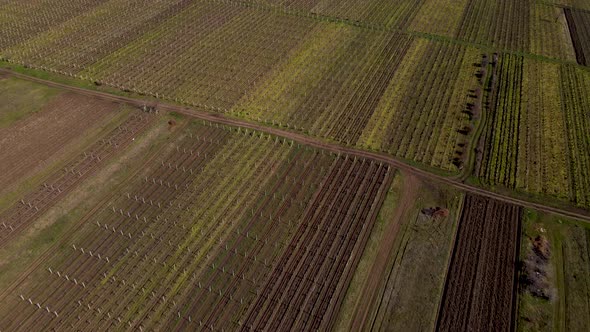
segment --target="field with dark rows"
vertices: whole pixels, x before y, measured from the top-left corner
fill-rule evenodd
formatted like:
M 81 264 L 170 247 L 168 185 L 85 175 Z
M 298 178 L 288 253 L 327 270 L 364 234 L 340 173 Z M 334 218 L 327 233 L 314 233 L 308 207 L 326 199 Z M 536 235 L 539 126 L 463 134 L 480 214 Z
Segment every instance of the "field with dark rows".
M 583 0 L 91 0 L 0 0 L 0 331 L 476 331 L 578 331 L 590 324 L 590 118 L 590 2 Z
M 513 325 L 515 272 L 518 248 L 520 222 L 522 211 L 519 207 L 467 194 L 464 204 L 462 214 L 441 304 L 437 329 L 443 331 L 463 331 L 467 330 L 490 331 L 510 331 Z
M 3 294 L 0 326 L 8 330 L 26 330 L 41 325 L 49 329 L 193 329 L 206 327 L 217 330 L 224 329 L 276 328 L 297 325 L 304 329 L 326 327 L 346 289 L 348 275 L 354 270 L 355 261 L 370 231 L 393 171 L 388 165 L 370 160 L 325 152 L 262 133 L 237 128 L 191 122 L 178 129 L 174 139 L 153 156 L 129 182 L 119 188 L 81 220 L 79 226 L 53 249 L 15 288 Z

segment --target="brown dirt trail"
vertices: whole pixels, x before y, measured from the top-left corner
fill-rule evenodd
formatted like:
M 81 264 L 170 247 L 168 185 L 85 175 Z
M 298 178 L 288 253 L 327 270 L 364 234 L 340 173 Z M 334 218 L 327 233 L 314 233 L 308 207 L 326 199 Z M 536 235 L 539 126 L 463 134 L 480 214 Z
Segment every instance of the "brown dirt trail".
M 385 231 L 374 263 L 369 274 L 362 293 L 364 294 L 363 300 L 367 305 L 357 307 L 349 330 L 354 331 L 361 331 L 368 322 L 371 314 L 371 304 L 376 302 L 375 299 L 382 287 L 384 275 L 389 261 L 392 254 L 396 238 L 400 228 L 402 218 L 407 217 L 408 210 L 412 207 L 418 193 L 417 189 L 420 183 L 419 179 L 412 175 L 406 173 L 404 177 L 404 183 L 402 193 L 394 214 Z

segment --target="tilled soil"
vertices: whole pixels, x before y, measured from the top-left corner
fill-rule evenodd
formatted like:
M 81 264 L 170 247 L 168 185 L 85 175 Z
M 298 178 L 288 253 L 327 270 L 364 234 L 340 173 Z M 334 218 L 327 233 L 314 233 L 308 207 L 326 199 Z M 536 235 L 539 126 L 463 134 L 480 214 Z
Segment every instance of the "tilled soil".
M 518 237 L 522 213 L 521 207 L 492 200 L 479 196 L 468 194 L 466 197 L 455 245 L 451 264 L 448 273 L 436 330 L 445 331 L 509 331 L 512 327 L 514 308 L 514 292 Z
M 572 41 L 575 50 L 577 62 L 581 65 L 586 65 L 590 64 L 590 45 L 590 41 L 587 33 L 590 30 L 587 26 L 586 21 L 590 18 L 590 14 L 582 11 L 576 11 L 569 8 L 565 8 L 564 11 Z

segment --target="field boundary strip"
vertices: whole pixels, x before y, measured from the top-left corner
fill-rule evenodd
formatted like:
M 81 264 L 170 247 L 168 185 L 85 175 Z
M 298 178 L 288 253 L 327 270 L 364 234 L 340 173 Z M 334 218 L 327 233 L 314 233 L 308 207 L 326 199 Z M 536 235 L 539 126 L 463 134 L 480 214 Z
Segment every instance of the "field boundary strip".
M 392 156 L 374 152 L 344 146 L 324 141 L 320 139 L 289 131 L 239 119 L 220 114 L 195 109 L 177 105 L 168 104 L 161 101 L 147 100 L 110 94 L 110 93 L 76 87 L 39 78 L 15 72 L 11 70 L 0 68 L 0 72 L 19 78 L 67 90 L 94 97 L 142 107 L 147 104 L 155 104 L 162 110 L 178 113 L 203 120 L 256 130 L 296 141 L 300 143 L 338 153 L 344 153 L 354 156 L 369 158 L 389 164 L 398 169 L 415 175 L 422 178 L 437 181 L 465 191 L 501 201 L 577 219 L 590 223 L 590 211 L 577 208 L 562 208 L 535 202 L 526 199 L 503 194 L 469 184 L 464 183 L 457 178 L 439 175 L 406 163 Z

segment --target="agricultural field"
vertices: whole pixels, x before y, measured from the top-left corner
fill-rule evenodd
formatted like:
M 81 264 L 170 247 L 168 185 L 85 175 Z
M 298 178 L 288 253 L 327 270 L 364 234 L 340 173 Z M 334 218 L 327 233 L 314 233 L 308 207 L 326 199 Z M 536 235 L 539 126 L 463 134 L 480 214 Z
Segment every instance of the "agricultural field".
M 572 61 L 576 61 L 576 54 L 566 17 L 566 10 L 559 7 L 536 2 L 532 4 L 531 12 L 530 39 L 530 52 L 544 56 Z
M 586 10 L 586 11 L 590 10 L 590 5 L 587 1 L 581 0 L 548 0 L 547 3 L 550 3 L 557 6 L 565 8 L 569 8 L 582 10 Z
M 590 278 L 590 229 L 587 223 L 563 217 L 526 210 L 524 216 L 520 258 L 519 289 L 517 331 L 582 331 L 590 324 L 588 298 L 590 294 L 590 288 L 588 282 Z
M 40 215 L 52 206 L 126 146 L 150 123 L 150 116 L 118 104 L 55 89 L 10 77 L 0 80 L 0 98 L 8 100 L 0 110 L 4 125 L 0 130 L 0 148 L 2 152 L 2 162 L 0 168 L 0 248 L 24 230 Z
M 0 331 L 96 331 L 115 330 L 138 331 L 268 331 L 581 330 L 590 325 L 590 285 L 590 50 L 590 5 L 580 0 L 365 0 L 147 0 L 0 0 Z
M 522 215 L 522 208 L 501 202 L 483 198 L 477 195 L 467 194 L 464 203 L 452 256 L 448 271 L 436 329 L 441 331 L 458 330 L 490 330 L 492 325 L 494 331 L 510 331 L 513 325 L 514 317 L 516 261 L 518 256 L 520 223 Z
M 360 264 L 367 263 L 368 267 L 364 269 L 358 269 L 353 280 L 358 286 L 359 291 L 348 294 L 338 319 L 336 330 L 371 330 L 380 331 L 391 330 L 416 331 L 431 330 L 435 328 L 439 302 L 443 292 L 446 271 L 449 264 L 463 196 L 460 192 L 443 188 L 436 184 L 429 184 L 411 176 L 404 174 L 395 178 L 391 202 L 387 200 L 377 220 L 382 223 L 381 242 L 375 242 L 375 250 L 368 246 Z M 381 256 L 384 251 L 387 255 Z
M 531 9 L 531 1 L 520 1 L 502 0 L 496 1 L 470 0 L 464 10 L 463 15 L 457 30 L 457 38 L 480 44 L 486 44 L 490 43 L 501 49 L 518 50 L 524 51 L 528 50 L 530 41 L 529 32 Z
M 378 304 L 376 315 L 370 325 L 373 330 L 399 330 L 414 331 L 435 329 L 438 304 L 443 291 L 445 272 L 448 265 L 457 224 L 458 208 L 461 201 L 461 196 L 452 193 L 445 193 L 441 201 L 429 205 L 433 207 L 422 208 L 415 216 L 411 216 L 399 235 L 400 242 L 396 250 L 395 258 L 387 277 L 387 284 Z M 428 209 L 441 208 L 440 213 Z M 434 205 L 441 203 L 443 207 Z
M 506 55 L 499 58 L 497 64 L 488 64 L 488 88 L 490 92 L 486 94 L 484 111 L 488 117 L 485 131 L 480 138 L 478 147 L 481 152 L 480 161 L 476 165 L 475 173 L 483 182 L 493 186 L 498 185 L 543 197 L 548 195 L 572 202 L 579 206 L 586 207 L 590 206 L 590 188 L 589 177 L 590 163 L 590 120 L 587 115 L 590 109 L 590 100 L 585 92 L 590 90 L 590 72 L 575 67 L 544 63 L 515 56 Z
M 77 328 L 174 329 L 207 327 L 219 330 L 300 326 L 303 330 L 329 326 L 331 316 L 336 313 L 357 260 L 379 210 L 394 170 L 382 163 L 315 149 L 259 132 L 207 123 L 183 121 L 175 137 L 141 167 L 139 172 L 79 221 L 79 226 L 60 242 L 11 289 L 3 293 L 0 327 L 10 330 L 35 328 L 39 323 L 48 328 L 65 329 Z
M 0 193 L 5 193 L 27 178 L 32 176 L 43 168 L 67 155 L 67 145 L 86 134 L 95 126 L 100 126 L 103 121 L 112 117 L 115 109 L 112 105 L 96 103 L 92 105 L 92 100 L 83 97 L 71 95 L 43 86 L 12 78 L 0 79 L 0 98 L 7 101 L 0 106 L 0 148 L 2 152 L 3 162 L 0 166 Z M 61 134 L 67 128 L 66 136 Z M 88 120 L 82 123 L 81 119 Z M 25 95 L 20 93 L 26 91 Z

